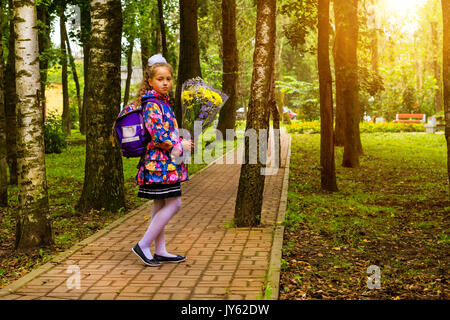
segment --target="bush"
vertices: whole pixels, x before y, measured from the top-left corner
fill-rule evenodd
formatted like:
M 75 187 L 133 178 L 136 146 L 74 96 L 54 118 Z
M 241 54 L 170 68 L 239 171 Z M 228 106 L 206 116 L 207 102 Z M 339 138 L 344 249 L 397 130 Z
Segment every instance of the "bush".
M 290 125 L 286 128 L 289 133 L 297 133 L 301 134 L 306 133 L 320 133 L 320 129 L 321 125 L 320 126 L 320 121 L 309 121 L 305 122 L 301 121 L 292 121 Z
M 63 130 L 61 121 L 57 119 L 55 115 L 49 114 L 44 124 L 44 132 L 45 152 L 46 154 L 55 153 L 60 153 L 67 148 L 66 136 Z
M 390 122 L 380 123 L 364 122 L 360 124 L 360 132 L 363 133 L 386 132 L 425 132 L 425 128 L 423 124 L 394 123 Z M 299 121 L 293 121 L 287 128 L 288 133 L 300 133 L 298 134 L 308 133 L 312 134 L 316 133 L 320 133 L 320 121 L 303 122 Z
M 425 128 L 423 124 L 405 123 L 396 123 L 390 122 L 380 123 L 364 122 L 360 124 L 360 133 L 385 132 L 395 133 L 404 132 L 425 132 Z

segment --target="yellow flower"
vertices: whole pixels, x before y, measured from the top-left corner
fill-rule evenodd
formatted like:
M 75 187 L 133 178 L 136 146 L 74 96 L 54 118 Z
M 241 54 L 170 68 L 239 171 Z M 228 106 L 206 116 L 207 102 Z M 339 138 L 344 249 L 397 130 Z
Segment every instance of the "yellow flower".
M 212 92 L 212 93 L 214 100 L 215 105 L 220 105 L 223 101 L 220 95 L 215 92 Z
M 168 164 L 167 169 L 169 171 L 175 171 L 176 169 L 176 167 L 172 164 Z
M 182 92 L 182 100 L 186 102 L 192 100 L 192 93 L 189 91 L 186 90 Z

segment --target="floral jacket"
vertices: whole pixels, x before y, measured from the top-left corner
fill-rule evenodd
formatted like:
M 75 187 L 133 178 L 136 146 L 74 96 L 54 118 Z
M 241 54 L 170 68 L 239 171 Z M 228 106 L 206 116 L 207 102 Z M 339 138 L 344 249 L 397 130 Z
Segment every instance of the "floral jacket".
M 181 160 L 177 165 L 176 156 L 183 156 L 182 140 L 179 136 L 178 124 L 172 109 L 171 103 L 168 97 L 164 96 L 153 90 L 149 90 L 142 96 L 145 126 L 152 139 L 148 145 L 145 153 L 141 158 L 137 166 L 138 170 L 136 177 L 136 181 L 138 185 L 151 184 L 171 184 L 189 180 L 187 169 Z M 159 100 L 162 109 L 154 102 L 145 102 L 147 98 L 151 98 Z

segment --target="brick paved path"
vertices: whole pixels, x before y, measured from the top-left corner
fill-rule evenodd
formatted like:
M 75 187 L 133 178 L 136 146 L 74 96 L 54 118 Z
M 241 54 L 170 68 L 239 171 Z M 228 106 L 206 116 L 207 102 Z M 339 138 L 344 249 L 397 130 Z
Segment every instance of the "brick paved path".
M 187 261 L 179 264 L 164 264 L 159 267 L 146 267 L 131 250 L 147 228 L 152 209 L 152 201 L 129 214 L 119 223 L 104 230 L 80 243 L 74 252 L 66 252 L 41 268 L 37 275 L 23 285 L 25 281 L 21 279 L 0 291 L 0 299 L 8 300 L 17 299 L 198 299 L 256 299 L 264 297 L 264 284 L 273 272 L 269 270 L 270 264 L 277 266 L 277 261 L 270 261 L 272 255 L 279 261 L 281 246 L 279 231 L 274 254 L 272 251 L 283 184 L 286 178 L 284 166 L 290 149 L 290 136 L 282 130 L 282 155 L 281 166 L 276 175 L 266 175 L 261 228 L 234 228 L 228 227 L 233 218 L 241 164 L 213 164 L 191 177 L 190 181 L 182 183 L 182 203 L 181 208 L 166 227 L 166 239 L 168 251 L 188 256 Z M 230 163 L 233 155 L 242 155 L 242 147 L 236 152 L 224 155 L 225 163 Z M 78 269 L 81 276 L 78 289 L 72 280 Z

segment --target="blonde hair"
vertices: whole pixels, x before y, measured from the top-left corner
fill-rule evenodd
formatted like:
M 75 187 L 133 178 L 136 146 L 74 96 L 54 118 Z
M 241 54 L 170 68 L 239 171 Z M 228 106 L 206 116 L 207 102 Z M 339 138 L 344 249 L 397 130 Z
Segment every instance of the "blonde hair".
M 149 80 L 154 78 L 156 74 L 157 69 L 160 68 L 164 67 L 168 69 L 172 76 L 173 78 L 173 70 L 172 66 L 168 63 L 156 63 L 151 66 L 147 66 L 144 71 L 144 76 L 141 84 L 137 94 L 133 102 L 133 105 L 137 106 L 141 105 L 141 101 L 142 97 L 148 90 L 152 90 L 153 89 L 149 83 Z

